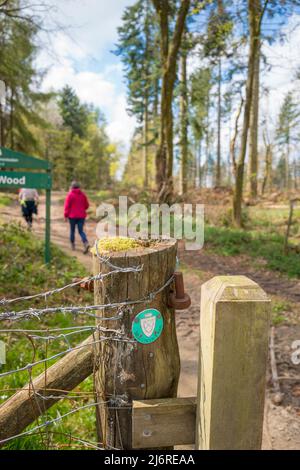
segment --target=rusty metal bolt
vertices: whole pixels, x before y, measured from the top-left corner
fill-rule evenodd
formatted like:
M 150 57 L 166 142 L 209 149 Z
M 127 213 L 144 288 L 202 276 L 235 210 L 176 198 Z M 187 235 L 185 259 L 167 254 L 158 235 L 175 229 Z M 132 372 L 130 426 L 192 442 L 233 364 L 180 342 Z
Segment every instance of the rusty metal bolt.
M 182 272 L 175 272 L 174 274 L 175 292 L 170 292 L 168 301 L 168 305 L 176 310 L 182 310 L 186 309 L 191 305 L 191 301 L 190 297 L 186 292 L 185 294 L 183 276 Z
M 94 282 L 93 280 L 89 280 L 88 276 L 87 278 L 79 279 L 81 278 L 75 278 L 74 277 L 73 282 L 79 282 L 80 280 L 82 281 L 77 287 L 81 288 L 82 289 L 86 290 L 90 292 L 94 292 Z

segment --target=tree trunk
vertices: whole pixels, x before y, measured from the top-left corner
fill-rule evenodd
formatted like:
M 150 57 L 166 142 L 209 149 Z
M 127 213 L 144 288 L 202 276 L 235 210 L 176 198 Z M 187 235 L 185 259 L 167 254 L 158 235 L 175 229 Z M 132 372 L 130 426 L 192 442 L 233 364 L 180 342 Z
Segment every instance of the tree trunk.
M 4 114 L 2 105 L 0 102 L 0 146 L 5 146 L 4 128 Z
M 159 311 L 164 321 L 163 331 L 156 341 L 149 344 L 107 341 L 100 343 L 97 349 L 96 366 L 99 362 L 99 369 L 95 375 L 95 385 L 97 401 L 101 402 L 98 407 L 98 417 L 100 425 L 100 433 L 99 438 L 105 448 L 116 448 L 130 449 L 132 444 L 131 433 L 131 401 L 138 399 L 165 398 L 176 397 L 180 370 L 180 361 L 176 334 L 174 310 L 168 308 L 168 296 L 169 288 L 165 288 L 158 294 L 149 300 L 120 308 L 107 308 L 98 312 L 98 316 L 115 317 L 120 316 L 119 320 L 105 321 L 106 328 L 119 329 L 129 338 L 133 338 L 131 328 L 137 314 L 146 309 L 155 309 Z M 116 273 L 100 281 L 95 282 L 95 300 L 96 304 L 115 303 L 130 301 L 139 301 L 148 297 L 150 293 L 154 293 L 163 287 L 175 272 L 177 245 L 176 240 L 167 240 L 158 245 L 143 249 L 142 247 L 127 251 L 111 253 L 110 260 L 114 265 L 124 268 L 142 266 L 143 270 L 139 272 Z M 111 271 L 111 267 L 94 256 L 94 273 L 103 273 Z
M 250 120 L 250 114 L 252 101 L 255 61 L 259 47 L 260 27 L 262 18 L 262 14 L 260 11 L 260 0 L 248 0 L 248 10 L 250 34 L 250 43 L 248 61 L 248 71 L 246 87 L 246 97 L 245 101 L 243 125 L 241 140 L 241 147 L 239 156 L 236 167 L 236 175 L 233 202 L 233 221 L 236 226 L 241 227 L 242 225 L 242 203 L 244 180 L 244 170 Z
M 287 148 L 285 158 L 285 179 L 286 189 L 289 190 L 291 189 L 290 174 L 290 139 L 289 132 L 288 130 L 287 144 Z
M 170 8 L 169 1 L 152 0 L 159 18 L 160 28 L 160 45 L 162 73 L 161 108 L 160 140 L 156 155 L 156 183 L 160 202 L 164 201 L 169 202 L 173 191 L 173 119 L 172 104 L 174 88 L 176 77 L 177 58 L 183 34 L 186 19 L 190 5 L 190 0 L 183 0 L 178 11 L 175 28 L 171 41 L 170 42 L 169 18 Z
M 260 42 L 259 40 L 258 49 L 255 58 L 254 70 L 253 85 L 253 93 L 251 110 L 250 125 L 249 157 L 250 159 L 250 194 L 252 198 L 257 198 L 257 189 L 258 159 L 258 133 L 259 111 L 259 94 L 260 72 Z
M 14 149 L 14 92 L 12 88 L 11 87 L 10 105 L 10 143 L 11 149 Z
M 262 195 L 264 195 L 265 191 L 270 191 L 272 184 L 272 148 L 271 144 L 267 144 L 266 146 L 265 161 L 265 173 L 263 182 L 262 187 Z
M 144 112 L 144 130 L 143 128 L 144 140 L 143 144 L 144 146 L 143 150 L 144 156 L 144 188 L 147 189 L 149 184 L 148 172 L 149 168 L 148 169 L 149 155 L 148 139 L 149 131 L 149 119 L 148 104 L 149 106 L 148 92 L 145 93 Z
M 219 57 L 218 62 L 218 109 L 217 114 L 218 114 L 217 147 L 217 156 L 216 173 L 216 177 L 215 184 L 217 187 L 221 186 L 221 113 L 222 115 L 221 110 L 222 99 L 221 94 L 222 72 L 222 66 L 221 57 Z
M 187 190 L 187 184 L 188 162 L 188 119 L 187 114 L 188 106 L 187 99 L 188 101 L 187 84 L 187 52 L 183 50 L 181 58 L 181 87 L 180 108 L 181 130 L 181 166 L 180 189 L 180 194 L 186 194 Z
M 197 147 L 196 164 L 196 187 L 201 188 L 202 186 L 202 139 L 200 139 Z
M 203 174 L 204 180 L 204 186 L 207 187 L 208 171 L 208 166 L 210 155 L 210 137 L 209 133 L 210 125 L 210 97 L 208 94 L 207 101 L 207 110 L 206 129 L 206 136 L 205 140 L 206 152 L 206 158 L 204 172 L 204 176 Z
M 144 141 L 143 143 L 144 147 L 143 151 L 144 157 L 144 188 L 147 189 L 149 184 L 148 171 L 149 150 L 148 146 L 149 124 L 149 91 L 147 85 L 148 80 L 150 79 L 149 74 L 149 38 L 150 34 L 149 23 L 149 0 L 147 0 L 145 8 L 145 39 L 146 43 L 145 48 L 145 58 L 144 65 L 145 63 L 144 72 L 145 87 L 144 94 L 144 124 L 143 133 Z

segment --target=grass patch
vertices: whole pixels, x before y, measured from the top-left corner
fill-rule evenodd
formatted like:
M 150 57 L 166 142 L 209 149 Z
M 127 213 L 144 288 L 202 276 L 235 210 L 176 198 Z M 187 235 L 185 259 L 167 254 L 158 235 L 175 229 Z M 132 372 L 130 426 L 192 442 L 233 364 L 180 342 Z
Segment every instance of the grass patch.
M 284 243 L 284 239 L 283 235 L 274 233 L 266 233 L 253 231 L 249 231 L 227 228 L 206 226 L 205 231 L 205 240 L 208 249 L 212 250 L 216 253 L 227 256 L 238 255 L 246 255 L 255 259 L 260 258 L 266 260 L 266 267 L 271 270 L 280 272 L 291 277 L 300 277 L 300 254 L 291 250 L 288 254 L 284 254 L 283 249 Z
M 11 204 L 14 198 L 14 196 L 8 194 L 0 193 L 0 208 L 3 207 L 7 206 Z
M 10 298 L 40 293 L 55 287 L 63 286 L 71 282 L 74 277 L 82 277 L 87 274 L 83 266 L 78 263 L 76 259 L 65 254 L 57 246 L 52 245 L 52 264 L 48 267 L 44 265 L 44 244 L 19 225 L 0 225 L 0 298 Z M 3 449 L 47 449 L 84 448 L 83 444 L 78 442 L 75 437 L 86 440 L 95 441 L 95 408 L 91 407 L 73 414 L 54 425 L 50 425 L 31 435 L 8 442 Z M 0 339 L 6 343 L 6 364 L 0 367 L 1 372 L 18 369 L 25 365 L 51 356 L 57 353 L 68 349 L 68 345 L 62 337 L 51 341 L 45 341 L 34 339 L 29 339 L 26 334 L 0 333 Z M 74 316 L 59 312 L 34 319 L 11 322 L 1 321 L 1 329 L 7 329 L 14 328 L 39 329 L 67 327 L 86 324 L 91 325 L 95 324 L 93 317 L 87 320 L 81 316 Z M 77 304 L 90 304 L 93 300 L 92 294 L 84 291 L 79 293 L 73 289 L 68 289 L 60 294 L 41 299 L 11 304 L 8 308 L 2 305 L 0 312 L 8 310 L 19 310 L 25 308 Z M 31 425 L 28 429 L 67 413 L 73 409 L 94 401 L 92 383 L 92 378 L 88 378 L 75 390 L 88 393 L 84 398 L 65 399 L 51 408 L 37 421 Z M 0 404 L 12 395 L 15 390 L 27 384 L 29 379 L 29 371 L 24 371 L 0 378 Z M 89 333 L 81 333 L 70 337 L 70 344 L 75 346 L 87 337 Z M 55 361 L 48 361 L 33 368 L 32 378 L 36 376 Z M 32 340 L 35 346 L 35 352 L 32 346 Z
M 288 303 L 284 301 L 276 301 L 272 303 L 272 322 L 274 326 L 278 326 L 283 323 L 287 321 L 288 321 L 288 319 L 285 315 L 286 313 L 291 311 L 291 305 Z

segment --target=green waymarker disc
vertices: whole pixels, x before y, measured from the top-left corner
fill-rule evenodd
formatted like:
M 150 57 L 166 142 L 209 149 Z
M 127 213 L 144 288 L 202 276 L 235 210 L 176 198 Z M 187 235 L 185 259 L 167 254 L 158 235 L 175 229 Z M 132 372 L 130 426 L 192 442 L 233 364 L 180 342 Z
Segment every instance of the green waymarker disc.
M 153 342 L 157 340 L 161 334 L 163 329 L 163 318 L 161 314 L 158 310 L 154 309 L 146 309 L 138 314 L 134 319 L 132 325 L 132 333 L 135 339 L 139 342 L 143 344 L 148 344 Z

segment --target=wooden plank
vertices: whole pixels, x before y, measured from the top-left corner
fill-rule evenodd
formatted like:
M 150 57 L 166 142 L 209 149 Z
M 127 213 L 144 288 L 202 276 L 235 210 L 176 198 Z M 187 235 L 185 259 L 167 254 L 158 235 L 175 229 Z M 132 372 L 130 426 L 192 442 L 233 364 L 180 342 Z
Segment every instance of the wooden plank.
M 166 399 L 156 399 L 137 401 L 133 401 L 132 424 L 132 438 L 133 448 L 139 449 L 146 448 L 162 448 L 177 445 L 195 444 L 196 403 L 196 398 L 168 398 Z
M 218 276 L 202 285 L 201 294 L 199 373 L 196 448 L 206 450 L 253 450 L 261 448 L 264 409 L 266 371 L 268 356 L 268 344 L 270 309 L 270 302 L 265 293 L 256 283 L 244 276 Z

